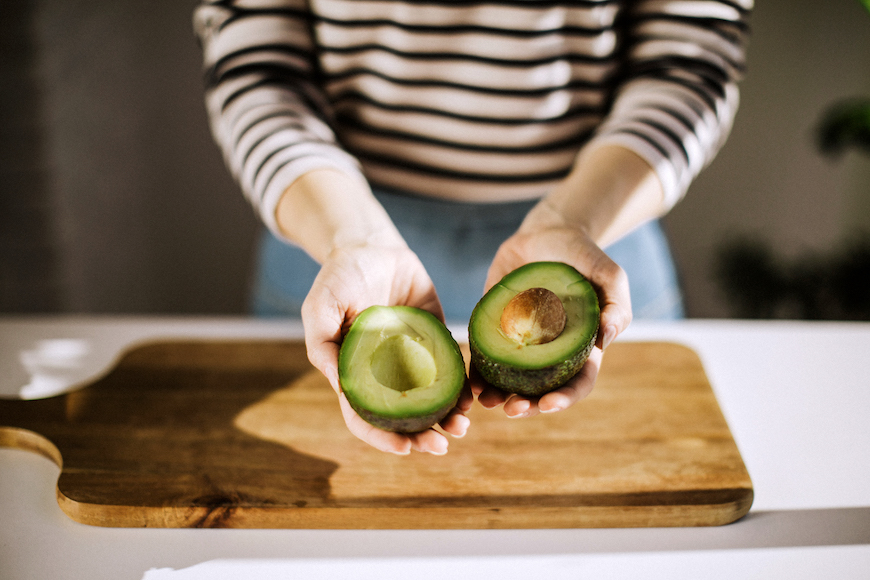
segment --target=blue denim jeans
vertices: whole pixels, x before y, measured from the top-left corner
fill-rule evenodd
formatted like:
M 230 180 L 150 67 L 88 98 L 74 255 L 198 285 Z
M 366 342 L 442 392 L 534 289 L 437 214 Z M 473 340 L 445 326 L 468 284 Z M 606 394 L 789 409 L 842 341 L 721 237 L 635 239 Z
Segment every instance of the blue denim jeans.
M 416 197 L 396 192 L 376 191 L 375 195 L 383 205 L 410 247 L 422 261 L 438 292 L 448 323 L 465 324 L 481 295 L 488 268 L 500 244 L 515 231 L 535 202 L 523 202 L 496 204 L 473 204 Z M 628 273 L 634 317 L 638 319 L 675 319 L 684 317 L 682 297 L 674 264 L 667 241 L 658 222 L 650 222 L 604 250 Z M 319 269 L 319 265 L 303 251 L 280 241 L 268 232 L 264 232 L 260 245 L 251 303 L 254 314 L 261 316 L 299 317 L 302 303 Z

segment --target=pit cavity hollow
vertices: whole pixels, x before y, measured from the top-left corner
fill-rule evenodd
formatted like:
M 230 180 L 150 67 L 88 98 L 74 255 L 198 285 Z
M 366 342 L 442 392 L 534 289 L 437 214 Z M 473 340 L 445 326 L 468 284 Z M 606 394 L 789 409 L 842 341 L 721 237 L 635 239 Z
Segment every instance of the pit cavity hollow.
M 399 392 L 428 386 L 434 381 L 436 374 L 436 366 L 434 358 L 429 350 L 409 336 L 401 334 L 389 337 L 382 342 L 373 353 L 371 364 L 372 373 L 375 379 L 384 386 Z

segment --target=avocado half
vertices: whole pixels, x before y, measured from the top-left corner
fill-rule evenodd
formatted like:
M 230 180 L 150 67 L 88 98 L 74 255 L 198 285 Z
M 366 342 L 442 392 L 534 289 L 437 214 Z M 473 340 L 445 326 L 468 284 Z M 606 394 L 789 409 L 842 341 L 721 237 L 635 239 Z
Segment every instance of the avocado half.
M 421 309 L 403 306 L 372 306 L 363 311 L 353 323 L 341 346 L 338 365 L 340 385 L 350 405 L 364 420 L 383 430 L 405 433 L 413 433 L 425 430 L 439 422 L 455 407 L 466 378 L 464 362 L 458 345 L 444 324 L 432 314 Z
M 535 397 L 545 394 L 561 386 L 577 373 L 585 363 L 595 343 L 598 331 L 600 312 L 597 294 L 588 280 L 572 267 L 560 262 L 536 262 L 522 266 L 507 275 L 484 295 L 473 310 L 469 324 L 469 342 L 472 364 L 487 382 L 506 392 Z M 561 302 L 566 314 L 564 328 L 554 340 L 540 344 L 525 344 L 507 336 L 501 325 L 502 312 L 515 296 L 531 288 L 543 288 L 555 294 Z

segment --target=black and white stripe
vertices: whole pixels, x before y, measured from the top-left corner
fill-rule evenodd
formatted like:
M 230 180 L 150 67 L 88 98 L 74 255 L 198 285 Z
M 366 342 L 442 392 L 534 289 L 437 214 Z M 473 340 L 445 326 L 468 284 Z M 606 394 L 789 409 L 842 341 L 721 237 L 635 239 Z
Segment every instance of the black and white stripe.
M 444 198 L 483 201 L 526 199 L 542 195 L 570 170 L 582 146 L 617 142 L 639 153 L 659 171 L 669 203 L 676 203 L 698 172 L 712 159 L 728 133 L 738 104 L 736 83 L 743 74 L 747 16 L 753 0 L 509 0 L 485 2 L 448 0 L 220 0 L 199 5 L 194 22 L 204 53 L 208 108 L 214 133 L 236 178 L 269 224 L 277 197 L 296 177 L 313 168 L 326 166 L 364 174 L 372 183 Z

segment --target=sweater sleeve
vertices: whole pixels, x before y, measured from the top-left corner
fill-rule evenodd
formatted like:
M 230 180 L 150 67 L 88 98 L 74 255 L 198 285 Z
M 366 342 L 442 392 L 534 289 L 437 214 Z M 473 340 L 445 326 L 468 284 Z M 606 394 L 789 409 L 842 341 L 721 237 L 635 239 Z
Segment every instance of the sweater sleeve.
M 690 183 L 715 156 L 727 138 L 737 109 L 739 98 L 737 84 L 744 72 L 747 19 L 754 0 L 642 0 L 631 4 L 623 24 L 626 28 L 625 67 L 610 113 L 587 147 L 595 147 L 605 143 L 621 145 L 637 153 L 655 169 L 663 186 L 666 204 L 669 209 L 683 197 Z
M 317 73 L 306 0 L 215 0 L 201 3 L 194 11 L 194 29 L 202 47 L 206 90 L 206 105 L 212 133 L 223 153 L 225 161 L 244 193 L 270 229 L 279 235 L 275 217 L 275 208 L 284 190 L 304 173 L 317 168 L 333 168 L 363 179 L 358 161 L 340 147 L 330 125 L 329 107 L 314 83 Z

